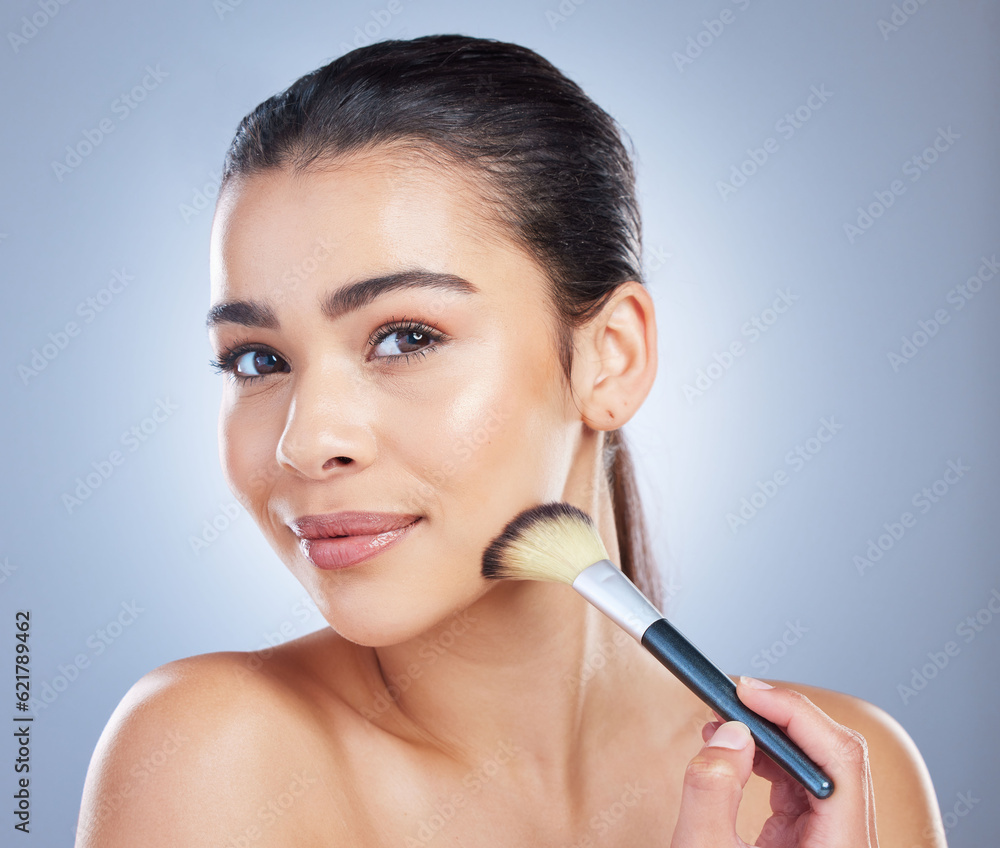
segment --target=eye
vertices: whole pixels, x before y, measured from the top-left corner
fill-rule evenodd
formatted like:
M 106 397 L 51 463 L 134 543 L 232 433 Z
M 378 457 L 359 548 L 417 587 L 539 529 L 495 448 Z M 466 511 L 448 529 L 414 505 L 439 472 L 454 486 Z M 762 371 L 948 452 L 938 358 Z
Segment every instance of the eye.
M 225 352 L 216 360 L 211 363 L 217 371 L 230 373 L 238 382 L 248 383 L 259 378 L 276 373 L 288 372 L 290 368 L 283 358 L 273 351 L 263 348 L 246 345 L 240 345 Z
M 241 354 L 235 359 L 233 370 L 236 375 L 242 377 L 256 377 L 279 372 L 283 370 L 283 360 L 275 354 L 267 351 L 252 350 Z
M 427 352 L 436 350 L 438 343 L 443 340 L 444 336 L 423 323 L 402 319 L 385 325 L 373 333 L 368 342 L 375 350 L 375 358 L 392 360 L 401 359 L 406 362 L 412 355 L 425 356 Z

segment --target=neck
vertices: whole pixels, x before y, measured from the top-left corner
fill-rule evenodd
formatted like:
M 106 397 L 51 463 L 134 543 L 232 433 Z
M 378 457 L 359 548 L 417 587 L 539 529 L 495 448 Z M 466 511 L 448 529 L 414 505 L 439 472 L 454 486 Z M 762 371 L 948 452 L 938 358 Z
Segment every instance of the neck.
M 373 650 L 389 699 L 379 721 L 400 734 L 433 746 L 461 762 L 480 764 L 502 747 L 531 752 L 531 759 L 548 779 L 565 780 L 581 766 L 579 759 L 587 755 L 581 740 L 605 738 L 607 725 L 628 708 L 628 695 L 648 665 L 635 659 L 644 649 L 566 584 L 534 581 L 500 581 L 470 607 L 413 641 Z M 586 503 L 614 563 L 620 561 L 608 487 L 598 486 Z

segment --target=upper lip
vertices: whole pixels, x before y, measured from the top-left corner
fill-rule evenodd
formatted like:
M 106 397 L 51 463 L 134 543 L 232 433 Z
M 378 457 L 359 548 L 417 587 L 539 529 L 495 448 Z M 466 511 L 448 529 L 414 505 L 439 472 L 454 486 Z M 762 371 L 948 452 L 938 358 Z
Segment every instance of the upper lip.
M 295 534 L 302 539 L 314 539 L 331 538 L 339 536 L 373 535 L 402 528 L 416 521 L 420 516 L 408 514 L 361 511 L 345 511 L 334 513 L 303 516 L 293 521 L 289 525 Z

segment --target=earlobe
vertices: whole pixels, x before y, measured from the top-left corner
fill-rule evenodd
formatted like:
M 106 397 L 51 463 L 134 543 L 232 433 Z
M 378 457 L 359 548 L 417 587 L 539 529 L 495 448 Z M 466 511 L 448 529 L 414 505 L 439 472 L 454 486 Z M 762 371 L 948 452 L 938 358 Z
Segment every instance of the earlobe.
M 578 331 L 578 342 L 573 371 L 573 383 L 583 421 L 594 430 L 613 430 L 625 424 L 642 404 L 651 389 L 657 371 L 657 352 L 655 314 L 652 299 L 644 286 L 636 281 L 623 282 L 598 315 Z

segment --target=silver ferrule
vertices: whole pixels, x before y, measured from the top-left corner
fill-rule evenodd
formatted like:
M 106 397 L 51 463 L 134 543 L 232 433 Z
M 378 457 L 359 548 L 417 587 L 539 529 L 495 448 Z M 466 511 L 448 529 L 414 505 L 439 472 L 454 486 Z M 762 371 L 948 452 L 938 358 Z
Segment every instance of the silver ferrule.
M 622 571 L 607 559 L 602 559 L 587 567 L 577 576 L 572 585 L 575 590 L 641 643 L 642 636 L 651 624 L 664 617 Z

